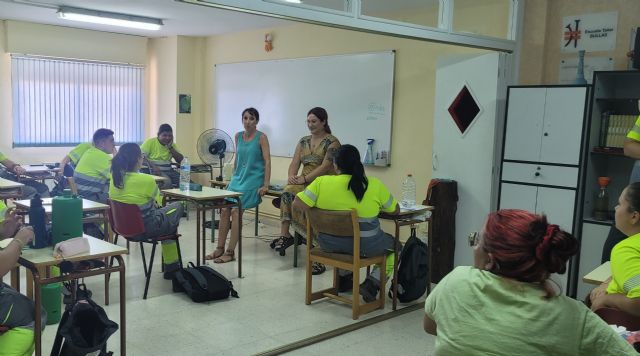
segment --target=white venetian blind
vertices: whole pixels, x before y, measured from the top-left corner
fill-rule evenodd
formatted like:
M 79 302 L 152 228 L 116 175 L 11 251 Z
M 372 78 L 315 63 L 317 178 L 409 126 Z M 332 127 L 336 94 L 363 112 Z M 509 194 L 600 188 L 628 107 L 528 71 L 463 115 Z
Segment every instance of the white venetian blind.
M 16 55 L 12 55 L 11 60 L 12 75 L 13 131 L 13 147 L 52 146 L 69 146 L 84 142 L 90 142 L 94 131 L 100 128 L 108 128 L 115 132 L 115 140 L 120 143 L 127 142 L 141 142 L 143 138 L 144 122 L 143 102 L 144 84 L 144 66 L 136 65 Z

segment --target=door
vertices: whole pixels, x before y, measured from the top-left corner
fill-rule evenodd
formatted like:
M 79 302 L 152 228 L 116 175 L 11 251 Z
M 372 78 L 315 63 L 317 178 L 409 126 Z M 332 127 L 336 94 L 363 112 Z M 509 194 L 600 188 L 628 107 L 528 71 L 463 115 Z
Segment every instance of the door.
M 506 131 L 504 155 L 504 160 L 513 160 L 538 162 L 540 157 L 541 140 L 544 115 L 544 111 L 547 88 L 510 88 L 509 93 L 506 124 Z
M 446 178 L 458 181 L 458 194 L 459 198 L 456 217 L 456 235 L 454 265 L 471 265 L 473 261 L 472 251 L 469 247 L 465 237 L 471 232 L 479 230 L 492 207 L 496 205 L 499 161 L 499 152 L 502 140 L 496 131 L 501 132 L 502 128 L 495 119 L 504 115 L 504 97 L 506 93 L 505 77 L 498 68 L 504 69 L 508 67 L 507 54 L 492 53 L 484 55 L 471 57 L 467 56 L 443 57 L 438 60 L 436 75 L 436 90 L 434 114 L 433 178 Z M 459 127 L 448 110 L 455 101 L 468 103 L 471 96 L 476 104 L 478 111 L 465 131 L 461 132 Z M 466 98 L 459 100 L 461 91 L 466 87 L 468 91 Z
M 541 145 L 540 150 L 540 161 L 544 162 L 579 165 L 579 162 L 586 96 L 587 91 L 586 87 L 562 87 L 560 88 L 548 88 L 546 96 L 545 112 Z
M 538 187 L 530 185 L 523 185 L 507 183 L 502 183 L 501 185 L 499 209 L 520 209 L 530 211 L 535 211 L 536 205 Z

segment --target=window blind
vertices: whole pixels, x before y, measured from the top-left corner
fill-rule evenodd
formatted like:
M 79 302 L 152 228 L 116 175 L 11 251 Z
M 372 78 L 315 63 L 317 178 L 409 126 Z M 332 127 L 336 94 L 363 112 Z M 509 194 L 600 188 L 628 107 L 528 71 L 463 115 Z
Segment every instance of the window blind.
M 91 142 L 94 131 L 100 128 L 108 128 L 115 132 L 115 139 L 118 143 L 131 142 L 142 142 L 144 131 L 144 67 L 136 65 L 17 55 L 11 56 L 12 81 L 13 129 L 13 147 L 51 146 L 70 146 L 83 142 Z

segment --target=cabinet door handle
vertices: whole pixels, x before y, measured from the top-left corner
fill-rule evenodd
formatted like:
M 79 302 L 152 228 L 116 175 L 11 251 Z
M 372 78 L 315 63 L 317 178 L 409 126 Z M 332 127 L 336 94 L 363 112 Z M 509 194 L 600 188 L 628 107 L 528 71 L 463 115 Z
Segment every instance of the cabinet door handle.
M 534 174 L 536 177 L 540 176 L 540 172 L 535 172 L 535 174 Z
M 547 136 L 548 136 L 548 133 L 546 132 L 542 135 Z
M 537 169 L 538 171 L 541 170 L 541 167 L 538 166 Z

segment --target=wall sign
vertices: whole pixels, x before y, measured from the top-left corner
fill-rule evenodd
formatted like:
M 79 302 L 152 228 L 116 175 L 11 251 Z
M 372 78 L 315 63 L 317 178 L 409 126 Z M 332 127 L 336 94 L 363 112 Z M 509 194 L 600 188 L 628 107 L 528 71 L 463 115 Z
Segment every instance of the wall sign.
M 568 16 L 563 18 L 563 23 L 561 39 L 561 48 L 562 52 L 576 52 L 579 50 L 584 50 L 588 52 L 599 51 L 610 51 L 615 49 L 617 28 L 618 12 L 607 12 L 605 13 L 589 14 L 573 16 Z

